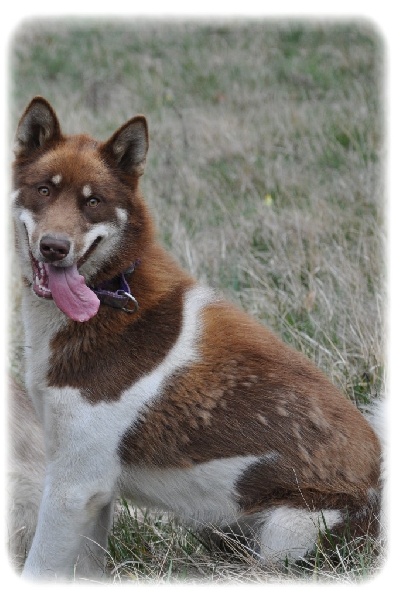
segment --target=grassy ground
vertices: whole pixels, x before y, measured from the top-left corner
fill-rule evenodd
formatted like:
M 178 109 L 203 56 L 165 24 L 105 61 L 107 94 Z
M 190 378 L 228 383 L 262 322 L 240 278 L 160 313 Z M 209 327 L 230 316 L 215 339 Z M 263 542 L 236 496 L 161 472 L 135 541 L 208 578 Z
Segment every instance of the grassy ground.
M 164 243 L 194 275 L 223 291 L 225 295 L 276 331 L 282 338 L 311 357 L 356 404 L 363 404 L 380 392 L 383 384 L 385 355 L 384 333 L 385 283 L 382 95 L 382 41 L 369 23 L 279 21 L 139 22 L 65 20 L 26 22 L 15 35 L 11 48 L 11 130 L 31 96 L 41 94 L 53 103 L 67 132 L 85 131 L 104 139 L 133 114 L 145 113 L 150 124 L 151 146 L 142 188 L 155 216 Z M 215 581 L 231 578 L 242 580 L 295 576 L 261 569 L 249 558 L 215 556 L 189 532 L 154 515 L 138 518 L 133 509 L 123 508 L 110 544 L 110 562 L 115 578 L 170 580 L 195 577 Z M 372 547 L 362 551 L 345 547 L 335 563 L 320 555 L 315 566 L 305 566 L 302 573 L 317 579 L 341 576 L 352 580 L 375 570 Z M 17 377 L 21 374 L 22 346 L 16 295 L 12 320 L 11 369 Z

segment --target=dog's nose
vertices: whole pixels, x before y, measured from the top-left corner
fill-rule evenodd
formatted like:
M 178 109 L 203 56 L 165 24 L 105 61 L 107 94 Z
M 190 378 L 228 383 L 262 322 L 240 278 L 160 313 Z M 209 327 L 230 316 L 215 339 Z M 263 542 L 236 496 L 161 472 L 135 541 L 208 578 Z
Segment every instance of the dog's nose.
M 40 251 L 42 255 L 46 262 L 53 262 L 61 260 L 67 256 L 69 252 L 71 244 L 68 240 L 64 239 L 57 239 L 51 236 L 44 236 L 40 242 Z

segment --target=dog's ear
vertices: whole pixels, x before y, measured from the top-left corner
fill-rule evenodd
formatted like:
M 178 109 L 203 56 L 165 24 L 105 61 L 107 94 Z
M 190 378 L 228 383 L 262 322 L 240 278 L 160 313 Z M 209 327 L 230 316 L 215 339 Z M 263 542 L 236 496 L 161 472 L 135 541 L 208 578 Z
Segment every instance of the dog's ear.
M 25 155 L 33 151 L 42 147 L 49 142 L 58 141 L 61 137 L 61 131 L 58 119 L 52 107 L 44 98 L 38 96 L 33 98 L 20 119 L 16 134 L 15 146 L 14 149 L 16 156 Z
M 102 150 L 107 161 L 110 160 L 126 173 L 138 176 L 143 175 L 149 143 L 148 128 L 146 119 L 142 114 L 131 119 L 120 128 L 114 134 L 104 145 Z

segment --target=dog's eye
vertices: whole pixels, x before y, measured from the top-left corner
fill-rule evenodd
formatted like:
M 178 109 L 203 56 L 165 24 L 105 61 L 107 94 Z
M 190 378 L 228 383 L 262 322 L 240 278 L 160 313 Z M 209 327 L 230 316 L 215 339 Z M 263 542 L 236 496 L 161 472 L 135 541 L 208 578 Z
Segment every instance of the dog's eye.
M 87 201 L 86 205 L 91 208 L 95 208 L 100 202 L 100 200 L 94 197 L 92 197 Z
M 38 193 L 42 196 L 49 196 L 50 194 L 50 189 L 46 186 L 39 186 L 38 189 Z

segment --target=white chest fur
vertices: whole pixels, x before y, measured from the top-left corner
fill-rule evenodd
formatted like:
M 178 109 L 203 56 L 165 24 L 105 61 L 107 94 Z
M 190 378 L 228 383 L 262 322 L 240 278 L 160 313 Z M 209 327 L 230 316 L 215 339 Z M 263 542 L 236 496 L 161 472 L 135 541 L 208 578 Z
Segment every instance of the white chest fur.
M 43 395 L 47 387 L 46 378 L 51 358 L 51 338 L 66 324 L 67 319 L 52 301 L 37 298 L 30 290 L 25 290 L 22 302 L 22 314 L 25 336 L 25 384 L 41 421 L 44 422 L 43 403 Z

